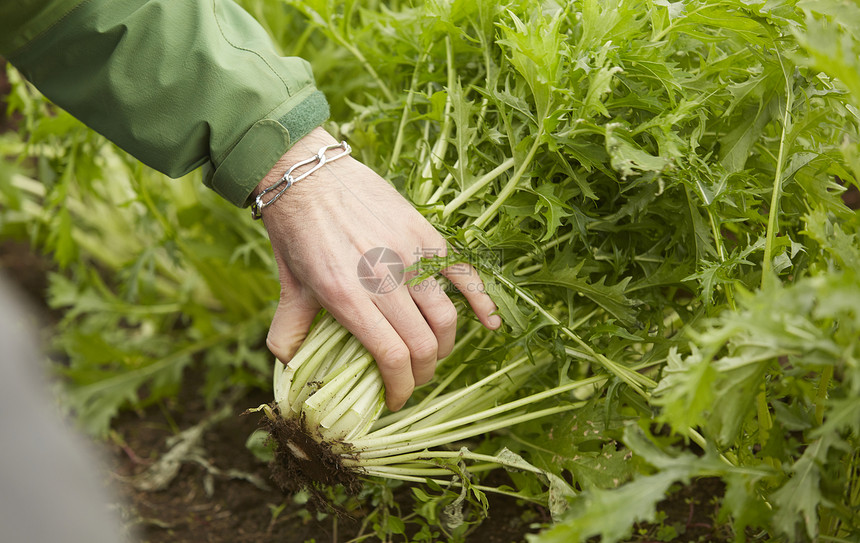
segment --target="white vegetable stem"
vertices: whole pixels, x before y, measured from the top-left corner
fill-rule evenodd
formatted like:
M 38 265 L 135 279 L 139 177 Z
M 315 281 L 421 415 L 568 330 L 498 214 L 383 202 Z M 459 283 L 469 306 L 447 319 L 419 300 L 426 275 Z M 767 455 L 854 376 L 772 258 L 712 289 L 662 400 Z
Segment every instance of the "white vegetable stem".
M 369 353 L 330 316 L 326 315 L 318 323 L 293 359 L 287 364 L 277 363 L 275 378 L 276 399 L 282 417 L 296 419 L 311 437 L 327 444 L 332 452 L 340 455 L 343 465 L 363 473 L 407 480 L 429 476 L 455 475 L 450 459 L 469 460 L 475 469 L 484 470 L 512 462 L 502 457 L 476 454 L 464 449 L 458 452 L 439 450 L 454 442 L 475 437 L 485 433 L 579 408 L 585 403 L 575 399 L 574 390 L 586 389 L 585 396 L 608 380 L 609 376 L 601 375 L 570 382 L 520 398 L 514 398 L 523 384 L 542 368 L 554 362 L 549 354 L 520 356 L 504 364 L 489 375 L 455 390 L 447 390 L 489 343 L 484 338 L 476 348 L 470 344 L 478 328 L 471 329 L 458 340 L 455 353 L 469 346 L 474 351 L 458 367 L 453 369 L 419 404 L 377 422 L 384 407 L 384 391 L 380 374 Z M 546 400 L 553 397 L 565 399 L 555 405 L 539 407 Z

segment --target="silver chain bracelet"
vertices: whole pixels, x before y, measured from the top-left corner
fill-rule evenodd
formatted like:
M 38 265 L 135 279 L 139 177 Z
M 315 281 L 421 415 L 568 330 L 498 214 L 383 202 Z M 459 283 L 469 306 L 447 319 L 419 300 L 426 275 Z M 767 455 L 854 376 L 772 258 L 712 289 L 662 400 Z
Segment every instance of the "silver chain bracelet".
M 261 192 L 256 198 L 251 207 L 252 217 L 256 219 L 262 219 L 262 210 L 273 203 L 279 198 L 295 183 L 302 180 L 318 170 L 327 163 L 341 158 L 350 154 L 352 149 L 345 140 L 340 143 L 322 147 L 316 155 L 292 165 L 282 177 L 275 183 Z M 295 177 L 291 174 L 298 168 L 312 163 L 317 162 L 311 169 Z M 285 185 L 267 201 L 263 201 L 263 198 L 266 194 L 278 189 L 281 185 Z M 342 149 L 342 152 L 330 157 L 326 157 L 326 152 L 338 148 Z

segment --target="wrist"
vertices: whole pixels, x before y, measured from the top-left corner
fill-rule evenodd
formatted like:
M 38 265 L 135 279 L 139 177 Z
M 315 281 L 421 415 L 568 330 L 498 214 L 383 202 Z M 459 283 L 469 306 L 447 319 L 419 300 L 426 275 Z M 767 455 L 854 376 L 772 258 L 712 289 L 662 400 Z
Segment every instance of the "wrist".
M 254 190 L 251 196 L 254 198 L 267 188 L 278 182 L 284 174 L 291 166 L 316 154 L 321 147 L 338 143 L 334 137 L 321 127 L 317 127 L 290 147 L 263 178 Z

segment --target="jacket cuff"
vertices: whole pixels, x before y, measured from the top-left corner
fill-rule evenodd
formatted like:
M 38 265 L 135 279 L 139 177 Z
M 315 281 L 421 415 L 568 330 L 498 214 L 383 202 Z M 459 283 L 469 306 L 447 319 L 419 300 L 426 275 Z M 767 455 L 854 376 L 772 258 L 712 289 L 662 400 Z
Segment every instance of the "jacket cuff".
M 324 122 L 329 117 L 329 107 L 324 95 L 314 87 L 307 87 L 276 108 L 265 118 L 255 123 L 226 155 L 222 160 L 212 157 L 215 169 L 206 173 L 204 183 L 220 195 L 235 205 L 242 207 L 249 206 L 251 193 L 282 156 L 292 145 Z

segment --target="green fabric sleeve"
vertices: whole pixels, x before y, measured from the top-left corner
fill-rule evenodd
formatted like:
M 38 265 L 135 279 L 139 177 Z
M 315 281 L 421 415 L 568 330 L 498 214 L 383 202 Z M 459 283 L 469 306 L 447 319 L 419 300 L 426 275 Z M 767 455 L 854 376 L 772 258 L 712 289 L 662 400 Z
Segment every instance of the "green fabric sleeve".
M 232 0 L 11 0 L 0 1 L 0 52 L 50 99 L 148 165 L 175 178 L 207 164 L 206 184 L 236 205 L 247 205 L 251 191 L 292 144 L 328 118 L 328 104 L 314 85 L 311 67 L 302 59 L 280 57 L 262 26 Z

